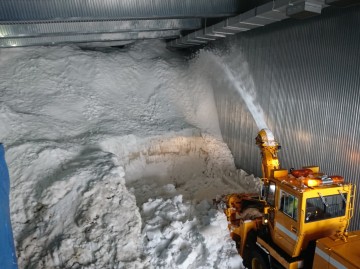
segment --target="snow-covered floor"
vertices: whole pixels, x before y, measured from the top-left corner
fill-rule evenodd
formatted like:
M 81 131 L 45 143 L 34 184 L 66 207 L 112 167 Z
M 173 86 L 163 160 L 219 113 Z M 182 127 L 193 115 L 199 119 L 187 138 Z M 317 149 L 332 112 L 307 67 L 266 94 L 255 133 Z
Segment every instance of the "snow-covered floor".
M 237 268 L 241 268 L 241 260 L 229 236 L 225 215 L 212 207 L 212 199 L 221 194 L 257 189 L 257 179 L 235 168 L 231 153 L 222 140 L 214 100 L 211 73 L 207 62 L 209 52 L 202 52 L 190 61 L 167 50 L 161 41 L 140 42 L 129 49 L 118 49 L 103 51 L 85 51 L 75 47 L 44 47 L 0 50 L 0 141 L 4 142 L 11 180 L 11 211 L 19 268 Z

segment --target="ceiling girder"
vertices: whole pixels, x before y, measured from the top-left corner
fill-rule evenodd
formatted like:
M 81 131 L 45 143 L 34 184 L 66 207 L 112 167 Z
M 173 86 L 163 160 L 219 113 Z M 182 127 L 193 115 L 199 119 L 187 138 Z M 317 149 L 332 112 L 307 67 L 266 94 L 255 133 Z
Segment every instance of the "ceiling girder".
M 145 39 L 149 38 L 168 39 L 180 37 L 180 31 L 201 29 L 202 25 L 202 18 L 210 18 L 225 17 L 239 13 L 240 4 L 238 0 L 120 0 L 25 0 L 0 0 L 0 47 L 43 45 L 54 45 L 66 43 L 83 43 L 98 42 L 102 43 L 116 41 Z
M 47 45 L 53 45 L 75 43 L 83 43 L 109 41 L 128 41 L 132 40 L 155 39 L 164 39 L 175 38 L 180 35 L 180 30 L 164 30 L 162 31 L 142 31 L 134 32 L 112 33 L 90 34 L 62 35 L 52 36 L 46 36 L 44 37 L 40 36 L 36 37 L 4 38 L 0 38 L 0 47 L 15 47 Z
M 44 36 L 63 35 L 67 34 L 71 35 L 78 34 L 85 34 L 126 32 L 147 31 L 172 30 L 192 30 L 201 28 L 201 19 L 166 19 L 162 20 L 129 20 L 107 21 L 72 22 L 35 23 L 0 24 L 0 37 L 8 38 L 15 37 L 29 37 Z
M 293 2 L 289 2 L 289 0 L 274 0 L 259 6 L 233 17 L 228 18 L 216 24 L 196 31 L 188 35 L 179 38 L 168 43 L 168 47 L 176 47 L 181 48 L 199 45 L 203 45 L 204 43 L 202 38 L 213 37 L 216 39 L 221 38 L 238 33 L 260 27 L 283 20 L 291 16 L 295 17 L 308 16 L 321 13 L 322 8 L 326 6 L 325 0 L 294 0 Z M 189 39 L 191 39 L 192 43 L 188 43 Z

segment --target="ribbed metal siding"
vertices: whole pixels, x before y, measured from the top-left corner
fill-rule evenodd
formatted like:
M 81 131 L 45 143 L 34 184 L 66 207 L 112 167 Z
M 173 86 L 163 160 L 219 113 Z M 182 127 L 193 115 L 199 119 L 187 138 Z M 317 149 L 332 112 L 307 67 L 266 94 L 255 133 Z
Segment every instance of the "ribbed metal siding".
M 282 146 L 282 150 L 279 154 L 282 162 L 282 167 L 288 168 L 293 167 L 298 168 L 308 165 L 319 165 L 321 169 L 329 174 L 339 174 L 344 176 L 346 180 L 356 184 L 360 191 L 360 30 L 360 6 L 348 9 L 325 9 L 322 16 L 302 21 L 294 21 L 290 20 L 237 36 L 228 42 L 238 44 L 249 65 L 251 75 L 255 81 L 257 100 L 267 116 L 266 122 Z M 224 139 L 232 150 L 237 165 L 251 173 L 261 176 L 259 151 L 253 142 L 258 130 L 242 99 L 233 93 L 230 85 L 227 90 L 223 88 L 215 93 L 219 114 L 220 124 Z M 360 202 L 359 194 L 357 195 L 355 215 L 351 225 L 352 229 L 360 229 L 360 210 L 356 210 Z M 235 73 L 244 71 L 236 68 Z
M 197 17 L 213 17 L 228 16 L 236 13 L 239 9 L 239 0 L 151 0 L 75 0 L 40 0 L 0 0 L 0 21 L 35 21 L 67 19 L 80 20 L 84 20 L 88 19 L 93 20 L 121 19 L 160 18 L 174 18 Z

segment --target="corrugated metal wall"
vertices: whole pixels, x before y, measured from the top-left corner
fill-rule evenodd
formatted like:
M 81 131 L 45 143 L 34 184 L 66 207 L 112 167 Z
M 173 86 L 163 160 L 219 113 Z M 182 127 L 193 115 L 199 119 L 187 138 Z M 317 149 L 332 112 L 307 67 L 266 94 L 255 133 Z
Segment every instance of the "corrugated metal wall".
M 308 165 L 319 165 L 322 171 L 326 171 L 329 175 L 336 174 L 343 175 L 347 181 L 358 184 L 356 189 L 360 190 L 360 23 L 360 6 L 344 9 L 325 8 L 321 16 L 301 21 L 288 20 L 237 36 L 227 42 L 238 47 L 238 51 L 248 63 L 249 73 L 252 77 L 255 85 L 256 101 L 264 111 L 266 123 L 282 146 L 282 150 L 279 155 L 283 167 L 288 168 L 293 167 L 298 168 Z M 230 85 L 216 91 L 215 96 L 223 138 L 233 152 L 237 166 L 257 175 L 261 175 L 259 151 L 254 142 L 258 129 L 244 102 Z M 357 210 L 350 229 L 360 229 L 360 209 Z M 244 70 L 235 68 L 235 72 L 248 72 Z M 360 198 L 358 194 L 356 204 L 360 206 Z M 232 51 L 229 58 L 236 58 Z M 230 65 L 237 64 L 234 59 Z M 224 42 L 217 45 L 223 46 Z

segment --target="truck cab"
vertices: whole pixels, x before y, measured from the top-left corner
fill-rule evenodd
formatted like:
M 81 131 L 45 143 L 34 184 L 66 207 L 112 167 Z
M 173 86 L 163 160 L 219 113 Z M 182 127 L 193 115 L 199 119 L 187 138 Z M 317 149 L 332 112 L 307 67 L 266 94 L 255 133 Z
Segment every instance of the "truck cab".
M 281 248 L 288 256 L 293 258 L 298 257 L 304 252 L 310 243 L 320 238 L 334 235 L 334 233 L 343 234 L 347 229 L 352 209 L 351 197 L 352 185 L 344 183 L 343 179 L 337 176 L 336 181 L 320 172 L 318 166 L 302 168 L 301 171 L 307 171 L 309 175 L 296 177 L 298 170 L 293 171 L 293 174 L 281 169 L 273 170 L 271 178 L 266 180 L 264 186 L 264 195 L 263 199 L 267 202 L 268 208 L 268 224 L 271 242 Z

